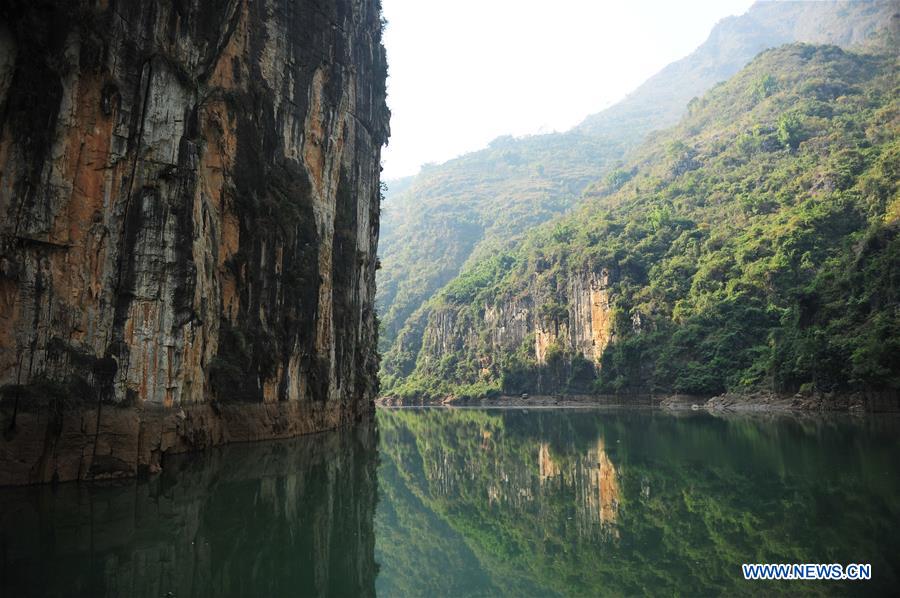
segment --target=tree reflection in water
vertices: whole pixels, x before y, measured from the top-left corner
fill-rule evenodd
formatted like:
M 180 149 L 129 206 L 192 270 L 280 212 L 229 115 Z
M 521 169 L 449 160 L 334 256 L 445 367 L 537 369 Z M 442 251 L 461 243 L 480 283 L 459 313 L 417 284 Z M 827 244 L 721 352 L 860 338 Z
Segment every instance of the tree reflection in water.
M 746 417 L 723 419 L 700 413 L 680 417 L 654 411 L 405 409 L 379 411 L 380 454 L 376 557 L 380 565 L 376 588 L 387 595 L 534 595 L 786 593 L 847 593 L 852 583 L 744 583 L 739 565 L 744 562 L 871 562 L 877 576 L 864 590 L 894 588 L 900 568 L 900 506 L 894 498 L 900 491 L 898 418 Z

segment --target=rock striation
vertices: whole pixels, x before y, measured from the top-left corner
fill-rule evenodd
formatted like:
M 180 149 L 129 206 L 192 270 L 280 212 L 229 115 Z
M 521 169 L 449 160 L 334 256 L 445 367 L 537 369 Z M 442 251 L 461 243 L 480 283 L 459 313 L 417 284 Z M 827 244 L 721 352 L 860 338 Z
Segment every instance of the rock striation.
M 561 277 L 555 286 L 534 280 L 524 292 L 499 298 L 480 309 L 474 319 L 465 306 L 446 304 L 433 308 L 424 319 L 420 335 L 407 335 L 399 339 L 401 348 L 420 358 L 401 374 L 409 375 L 416 366 L 420 372 L 439 374 L 442 361 L 462 353 L 476 360 L 482 369 L 481 373 L 484 378 L 499 376 L 502 358 L 525 346 L 538 365 L 547 365 L 549 352 L 561 351 L 568 355 L 579 355 L 588 363 L 598 367 L 603 352 L 614 338 L 614 315 L 611 305 L 611 285 L 614 275 L 606 268 L 579 270 L 566 277 Z M 415 343 L 421 337 L 421 347 Z
M 380 149 L 389 135 L 385 90 L 386 65 L 378 0 L 203 0 L 34 2 L 14 0 L 0 7 L 0 379 L 3 435 L 0 445 L 0 485 L 121 476 L 159 468 L 161 455 L 233 441 L 287 436 L 329 428 L 356 420 L 369 411 L 377 386 L 376 328 L 373 307 L 380 196 Z

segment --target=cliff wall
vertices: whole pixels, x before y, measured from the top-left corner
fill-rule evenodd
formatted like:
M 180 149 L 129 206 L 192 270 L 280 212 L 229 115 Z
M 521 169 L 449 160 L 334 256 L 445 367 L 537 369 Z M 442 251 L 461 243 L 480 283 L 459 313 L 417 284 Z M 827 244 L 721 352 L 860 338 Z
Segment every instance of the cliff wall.
M 520 351 L 542 367 L 553 361 L 553 353 L 568 358 L 579 356 L 592 367 L 598 367 L 604 350 L 614 338 L 613 313 L 610 303 L 611 274 L 607 268 L 595 270 L 581 270 L 556 278 L 552 285 L 542 278 L 535 279 L 523 292 L 502 296 L 473 313 L 466 305 L 444 304 L 429 311 L 423 323 L 421 348 L 414 346 L 415 336 L 401 337 L 400 343 L 410 342 L 409 353 L 419 354 L 418 371 L 427 375 L 452 376 L 447 370 L 448 358 L 459 369 L 456 357 L 461 356 L 475 362 L 479 377 L 484 380 L 498 379 L 504 367 L 503 358 Z M 554 383 L 548 380 L 547 389 L 554 388 Z M 533 390 L 542 390 L 544 385 L 538 384 Z
M 10 2 L 0 9 L 0 364 L 3 438 L 0 442 L 0 484 L 127 475 L 158 467 L 161 454 L 238 440 L 284 436 L 338 426 L 367 413 L 376 389 L 376 333 L 373 308 L 375 257 L 378 233 L 380 148 L 387 138 L 389 115 L 384 101 L 386 69 L 378 0 L 211 0 L 166 0 L 158 2 L 83 0 L 76 2 Z

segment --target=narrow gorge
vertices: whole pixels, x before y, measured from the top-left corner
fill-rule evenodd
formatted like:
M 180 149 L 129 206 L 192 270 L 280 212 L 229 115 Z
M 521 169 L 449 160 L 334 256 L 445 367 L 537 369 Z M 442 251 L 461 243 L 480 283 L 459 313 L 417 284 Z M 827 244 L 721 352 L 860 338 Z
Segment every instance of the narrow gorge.
M 601 596 L 894 595 L 900 585 L 900 76 L 900 0 L 558 1 L 554 2 L 370 0 L 0 0 L 0 598 L 128 598 Z
M 323 4 L 312 0 L 165 0 L 158 2 L 57 1 L 38 5 L 27 0 L 6 2 L 0 10 L 0 336 L 0 485 L 128 476 L 159 470 L 162 456 L 230 442 L 284 437 L 336 427 L 368 416 L 378 384 L 374 300 L 380 193 L 380 149 L 390 133 L 385 94 L 386 65 L 379 2 L 344 0 Z

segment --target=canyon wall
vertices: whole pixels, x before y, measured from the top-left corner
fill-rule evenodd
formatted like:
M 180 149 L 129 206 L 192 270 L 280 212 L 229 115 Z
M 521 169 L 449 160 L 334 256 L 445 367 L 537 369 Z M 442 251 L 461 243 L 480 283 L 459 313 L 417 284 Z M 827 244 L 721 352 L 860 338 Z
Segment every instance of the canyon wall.
M 389 134 L 385 92 L 386 68 L 378 0 L 180 0 L 59 2 L 36 4 L 26 1 L 6 2 L 0 13 L 0 379 L 3 436 L 0 440 L 0 484 L 122 476 L 159 468 L 161 455 L 232 441 L 287 436 L 338 426 L 366 415 L 377 387 L 376 331 L 373 306 L 379 212 L 380 149 Z

